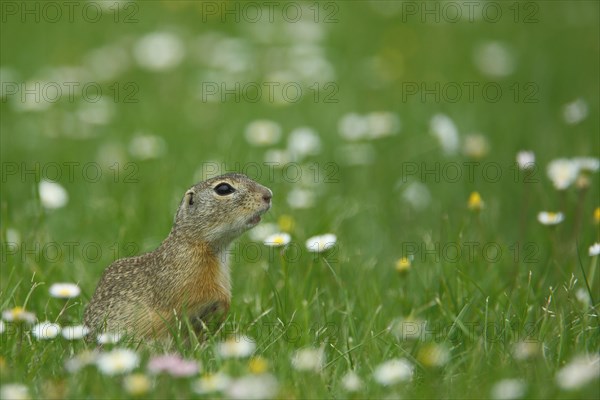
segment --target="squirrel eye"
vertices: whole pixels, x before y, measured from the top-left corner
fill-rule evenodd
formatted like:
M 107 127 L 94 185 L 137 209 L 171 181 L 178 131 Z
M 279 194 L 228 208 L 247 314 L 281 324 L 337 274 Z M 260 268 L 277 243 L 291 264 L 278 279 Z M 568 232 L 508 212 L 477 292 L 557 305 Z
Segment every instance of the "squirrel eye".
M 233 193 L 235 190 L 232 186 L 227 183 L 219 183 L 218 185 L 214 187 L 214 190 L 218 195 L 223 196 Z

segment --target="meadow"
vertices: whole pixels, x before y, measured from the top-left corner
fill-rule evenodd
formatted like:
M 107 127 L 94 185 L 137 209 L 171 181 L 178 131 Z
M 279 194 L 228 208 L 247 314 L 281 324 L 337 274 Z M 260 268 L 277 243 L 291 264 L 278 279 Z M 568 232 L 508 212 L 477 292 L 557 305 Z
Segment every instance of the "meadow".
M 599 3 L 595 1 L 468 2 L 374 1 L 329 2 L 129 1 L 22 2 L 2 1 L 0 10 L 1 260 L 0 278 L 0 373 L 2 398 L 523 398 L 600 398 L 600 333 L 598 315 L 600 296 L 600 190 Z M 227 321 L 203 340 L 183 341 L 184 322 L 170 343 L 137 343 L 126 338 L 103 337 L 103 346 L 81 340 L 83 312 L 105 267 L 118 258 L 154 250 L 167 235 L 185 189 L 204 178 L 235 171 L 244 173 L 273 190 L 273 206 L 258 226 L 237 240 L 230 250 L 233 298 Z

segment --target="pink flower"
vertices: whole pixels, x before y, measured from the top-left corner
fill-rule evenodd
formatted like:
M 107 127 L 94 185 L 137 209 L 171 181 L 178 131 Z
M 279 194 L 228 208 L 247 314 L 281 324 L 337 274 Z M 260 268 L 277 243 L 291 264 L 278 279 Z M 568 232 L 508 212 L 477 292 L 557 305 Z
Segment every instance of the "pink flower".
M 147 367 L 150 373 L 157 374 L 163 372 L 167 373 L 175 377 L 185 377 L 192 376 L 198 373 L 199 369 L 198 362 L 193 360 L 183 360 L 180 356 L 173 354 L 167 355 L 153 357 L 149 362 Z

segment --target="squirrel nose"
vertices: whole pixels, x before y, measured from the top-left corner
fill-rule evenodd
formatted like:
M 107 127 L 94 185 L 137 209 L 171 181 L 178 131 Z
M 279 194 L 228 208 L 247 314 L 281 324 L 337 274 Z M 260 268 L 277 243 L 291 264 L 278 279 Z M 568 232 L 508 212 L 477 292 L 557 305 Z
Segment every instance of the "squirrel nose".
M 262 199 L 267 203 L 269 203 L 272 197 L 272 192 L 270 191 L 264 194 L 263 193 Z

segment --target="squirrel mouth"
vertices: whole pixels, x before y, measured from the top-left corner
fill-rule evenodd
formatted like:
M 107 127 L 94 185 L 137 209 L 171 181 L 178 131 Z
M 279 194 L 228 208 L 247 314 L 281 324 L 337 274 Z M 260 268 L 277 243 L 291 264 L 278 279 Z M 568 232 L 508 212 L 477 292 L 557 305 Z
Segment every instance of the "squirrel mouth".
M 260 214 L 258 214 L 248 220 L 248 224 L 252 225 L 256 225 L 257 224 L 261 221 L 261 218 Z

